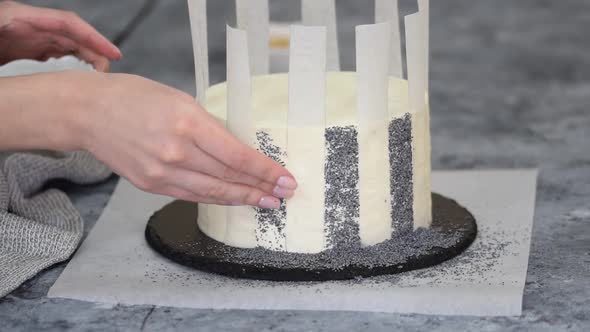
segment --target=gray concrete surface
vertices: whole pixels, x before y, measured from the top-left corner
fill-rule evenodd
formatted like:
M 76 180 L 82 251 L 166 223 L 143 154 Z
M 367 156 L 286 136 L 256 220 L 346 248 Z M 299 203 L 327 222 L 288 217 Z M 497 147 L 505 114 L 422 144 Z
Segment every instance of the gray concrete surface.
M 143 306 L 118 306 L 114 308 L 102 308 L 90 303 L 45 298 L 47 291 L 63 269 L 64 264 L 48 269 L 0 301 L 0 330 L 104 330 L 301 331 L 353 331 L 492 330 L 515 331 L 590 331 L 590 170 L 590 40 L 587 33 L 590 24 L 590 1 L 552 0 L 491 1 L 447 0 L 432 1 L 431 46 L 432 59 L 431 90 L 433 164 L 436 169 L 450 169 L 540 167 L 540 172 L 529 268 L 521 317 L 454 317 L 337 312 L 255 311 L 228 311 L 196 310 Z M 159 1 L 158 6 L 123 46 L 125 58 L 114 66 L 114 70 L 141 74 L 190 92 L 194 91 L 191 47 L 185 1 Z M 34 1 L 73 8 L 111 37 L 143 1 L 55 1 Z M 372 1 L 338 0 L 338 12 L 341 16 L 340 34 L 345 51 L 342 63 L 347 70 L 353 67 L 353 25 L 370 21 Z M 98 186 L 68 188 L 69 193 L 85 217 L 88 230 L 101 212 L 115 183 L 113 179 Z M 215 0 L 210 12 L 215 18 L 211 26 L 212 79 L 219 82 L 224 76 L 223 26 L 225 22 L 223 11 L 229 0 Z M 297 17 L 293 0 L 271 0 L 273 18 Z M 410 0 L 401 0 L 405 13 L 415 6 Z

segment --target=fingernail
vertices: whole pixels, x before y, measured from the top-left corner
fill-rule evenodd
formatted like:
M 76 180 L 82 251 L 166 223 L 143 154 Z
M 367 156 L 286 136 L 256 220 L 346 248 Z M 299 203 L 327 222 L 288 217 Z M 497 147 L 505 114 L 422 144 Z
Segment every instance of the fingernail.
M 259 208 L 274 209 L 278 209 L 280 206 L 280 201 L 278 198 L 270 196 L 266 196 L 261 198 L 258 204 Z
M 273 194 L 275 197 L 282 198 L 290 198 L 292 197 L 294 193 L 293 190 L 287 189 L 279 186 L 275 186 L 273 190 Z
M 115 45 L 116 52 L 118 53 L 117 60 L 121 60 L 123 55 L 121 50 L 117 47 Z
M 277 185 L 280 187 L 293 190 L 297 188 L 297 182 L 292 178 L 288 176 L 281 176 L 277 181 Z

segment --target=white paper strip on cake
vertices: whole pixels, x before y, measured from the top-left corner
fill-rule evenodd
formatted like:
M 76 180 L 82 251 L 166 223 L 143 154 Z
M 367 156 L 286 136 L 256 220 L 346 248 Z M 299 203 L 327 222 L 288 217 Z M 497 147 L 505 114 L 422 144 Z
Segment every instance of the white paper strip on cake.
M 288 124 L 287 145 L 288 169 L 292 172 L 299 184 L 296 195 L 287 202 L 287 222 L 285 228 L 287 251 L 309 253 L 321 252 L 325 247 L 324 220 L 324 191 L 325 181 L 324 176 L 325 154 L 325 95 L 326 73 L 326 27 L 314 27 L 292 26 L 291 31 Z
M 399 7 L 398 0 L 375 0 L 375 22 L 378 23 L 389 22 L 391 27 L 391 48 L 389 70 L 390 75 L 400 78 L 403 78 L 403 74 L 402 53 L 400 32 L 399 11 Z
M 430 4 L 429 6 L 430 0 L 418 0 L 418 7 L 420 11 L 425 12 L 423 17 L 424 21 L 423 25 L 424 31 L 424 37 L 425 45 L 424 49 L 425 59 L 425 66 L 426 94 L 426 138 L 427 142 L 426 161 L 427 185 L 429 188 L 431 182 L 430 178 L 431 172 L 431 148 L 430 125 L 429 91 L 430 85 L 429 77 L 430 49 Z
M 389 23 L 356 26 L 357 90 L 357 107 L 358 125 L 359 159 L 360 210 L 359 231 L 362 245 L 366 246 L 381 242 L 390 238 L 392 233 L 390 188 L 389 183 L 390 174 L 388 140 L 388 124 L 389 120 L 388 103 L 388 74 L 391 28 Z
M 309 26 L 325 26 L 327 29 L 327 71 L 340 71 L 340 66 L 339 51 L 337 31 L 337 22 L 335 4 L 335 0 L 302 0 L 301 4 L 302 8 L 302 20 L 304 25 Z
M 430 26 L 430 0 L 418 0 L 418 5 L 419 11 L 423 13 L 422 17 L 424 21 L 423 25 L 424 29 L 424 39 L 426 43 L 424 51 L 426 55 L 425 60 L 426 87 L 427 93 L 428 95 L 429 87 L 429 63 L 430 54 L 429 50 L 430 42 L 429 36 Z
M 424 48 L 424 29 L 423 12 L 420 11 L 405 17 L 406 47 L 408 73 L 409 95 L 409 103 L 412 111 L 425 111 L 425 94 L 426 90 Z
M 201 231 L 211 238 L 221 242 L 225 241 L 227 222 L 227 210 L 225 206 L 204 204 L 199 204 L 198 209 L 198 224 Z
M 409 101 L 412 112 L 413 177 L 414 197 L 413 211 L 414 217 L 414 228 L 430 226 L 432 220 L 431 203 L 430 177 L 427 160 L 430 142 L 428 138 L 428 117 L 426 104 L 425 45 L 424 24 L 423 11 L 405 17 L 407 66 L 408 66 Z
M 268 74 L 269 70 L 269 9 L 268 0 L 236 0 L 236 11 L 237 27 L 242 30 L 246 31 L 248 38 L 248 47 L 250 58 L 250 69 L 252 75 L 261 75 Z
M 255 146 L 256 139 L 254 121 L 252 109 L 251 82 L 247 32 L 227 26 L 227 129 L 242 142 L 251 146 Z M 227 208 L 227 223 L 226 236 L 223 242 L 231 246 L 242 247 L 255 247 L 257 243 L 255 234 L 257 224 L 255 208 L 247 206 L 232 206 Z
M 197 223 L 200 230 L 204 233 L 210 237 L 209 232 L 209 228 L 208 209 L 209 205 L 207 204 L 203 204 L 199 203 L 198 206 L 198 210 Z M 225 235 L 225 231 L 223 235 L 224 236 Z
M 188 4 L 190 21 L 192 42 L 193 46 L 196 90 L 196 98 L 198 102 L 204 105 L 206 104 L 206 91 L 209 86 L 208 50 L 207 31 L 207 23 L 206 4 L 207 0 L 188 0 Z

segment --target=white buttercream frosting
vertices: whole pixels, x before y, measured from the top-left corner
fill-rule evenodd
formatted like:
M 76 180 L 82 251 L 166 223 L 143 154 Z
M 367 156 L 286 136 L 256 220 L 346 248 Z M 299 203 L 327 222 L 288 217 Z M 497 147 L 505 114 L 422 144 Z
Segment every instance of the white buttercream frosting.
M 258 223 L 254 207 L 228 207 L 200 204 L 198 224 L 202 231 L 215 240 L 237 247 L 251 247 L 260 246 L 271 249 L 299 252 L 318 252 L 327 248 L 325 237 L 323 198 L 326 183 L 301 183 L 295 197 L 287 202 L 287 213 L 285 229 L 280 230 L 271 225 L 265 228 Z M 359 127 L 359 118 L 357 112 L 357 74 L 352 72 L 329 72 L 326 76 L 325 101 L 325 124 L 299 126 L 295 129 L 288 126 L 289 91 L 288 74 L 277 74 L 252 77 L 251 88 L 251 110 L 256 131 L 264 131 L 272 140 L 274 145 L 286 152 L 289 145 L 287 139 L 289 130 L 298 130 L 297 150 L 284 158 L 287 169 L 292 158 L 326 158 L 307 153 L 304 146 L 317 146 L 319 138 L 327 127 L 350 126 Z M 359 156 L 364 160 L 360 163 L 359 172 L 361 176 L 358 187 L 362 212 L 358 221 L 362 226 L 359 234 L 362 245 L 374 244 L 390 238 L 393 229 L 391 196 L 380 197 L 390 192 L 388 145 L 387 132 L 388 120 L 359 136 Z M 414 227 L 429 227 L 431 219 L 430 176 L 430 147 L 428 121 L 428 108 L 413 113 L 408 106 L 408 81 L 391 77 L 387 94 L 387 116 L 389 120 L 400 119 L 410 112 L 412 128 L 412 178 Z M 206 109 L 222 123 L 226 123 L 227 113 L 227 85 L 223 83 L 208 88 Z M 310 178 L 324 179 L 323 167 L 311 167 L 298 172 L 312 172 L 305 177 Z M 290 205 L 298 207 L 297 217 L 289 218 Z M 368 202 L 367 208 L 363 210 L 363 202 Z M 380 196 L 374 202 L 370 198 Z M 288 244 L 297 243 L 296 247 Z

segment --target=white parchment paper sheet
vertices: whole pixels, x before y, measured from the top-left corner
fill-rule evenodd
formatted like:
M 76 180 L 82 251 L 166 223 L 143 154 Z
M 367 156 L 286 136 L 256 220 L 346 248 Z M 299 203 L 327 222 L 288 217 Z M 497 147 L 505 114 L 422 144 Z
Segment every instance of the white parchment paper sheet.
M 115 304 L 147 304 L 199 308 L 221 308 L 296 310 L 342 310 L 456 315 L 517 315 L 521 313 L 523 290 L 526 277 L 534 206 L 537 170 L 495 170 L 491 171 L 464 171 L 434 172 L 433 177 L 433 191 L 455 199 L 475 215 L 480 230 L 475 243 L 461 256 L 435 267 L 396 275 L 349 281 L 295 283 L 241 280 L 204 273 L 180 266 L 161 257 L 148 246 L 144 238 L 144 229 L 148 217 L 172 199 L 141 192 L 124 180 L 120 181 L 107 207 L 90 234 L 49 292 L 48 296 Z

